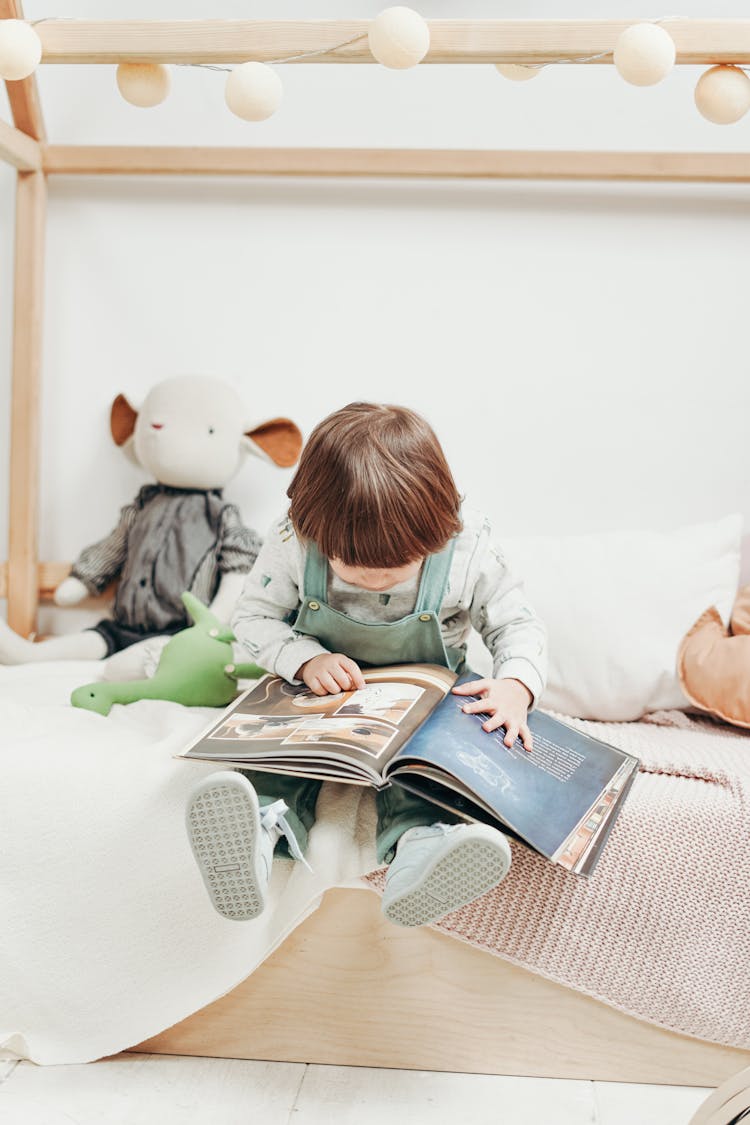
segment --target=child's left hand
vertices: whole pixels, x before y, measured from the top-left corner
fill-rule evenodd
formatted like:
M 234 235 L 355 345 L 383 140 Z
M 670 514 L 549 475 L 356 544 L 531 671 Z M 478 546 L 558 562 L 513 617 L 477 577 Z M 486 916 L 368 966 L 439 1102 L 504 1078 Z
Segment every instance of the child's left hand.
M 502 725 L 507 729 L 503 742 L 509 748 L 520 734 L 525 750 L 532 751 L 533 739 L 527 723 L 528 706 L 534 701 L 531 692 L 521 681 L 509 678 L 504 679 L 483 679 L 469 682 L 456 686 L 452 690 L 454 694 L 472 695 L 481 694 L 481 700 L 465 703 L 462 710 L 468 713 L 488 712 L 492 717 L 482 724 L 482 728 L 489 732 Z

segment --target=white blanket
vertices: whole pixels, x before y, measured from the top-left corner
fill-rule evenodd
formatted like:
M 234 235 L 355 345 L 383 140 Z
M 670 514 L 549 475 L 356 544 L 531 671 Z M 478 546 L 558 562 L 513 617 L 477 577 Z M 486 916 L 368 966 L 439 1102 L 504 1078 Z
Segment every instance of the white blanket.
M 319 903 L 325 889 L 358 884 L 358 877 L 375 868 L 375 808 L 371 790 L 326 783 L 321 794 L 307 857 L 314 873 L 288 859 L 274 862 L 270 907 L 257 919 L 239 924 L 214 912 L 191 854 L 183 824 L 187 795 L 195 780 L 218 767 L 172 758 L 217 712 L 150 700 L 114 708 L 107 719 L 69 705 L 72 688 L 100 678 L 100 663 L 61 662 L 0 669 L 0 1053 L 44 1064 L 87 1062 L 130 1047 L 170 1026 L 231 990 L 252 972 Z

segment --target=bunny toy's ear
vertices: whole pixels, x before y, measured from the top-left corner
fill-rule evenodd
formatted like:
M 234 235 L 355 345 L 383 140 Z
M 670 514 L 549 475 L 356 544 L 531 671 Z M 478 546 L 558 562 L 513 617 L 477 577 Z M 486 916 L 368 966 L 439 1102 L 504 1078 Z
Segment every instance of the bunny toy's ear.
M 114 441 L 135 464 L 139 464 L 134 447 L 134 434 L 138 413 L 131 405 L 124 395 L 118 394 L 112 404 L 110 416 L 110 429 Z
M 302 448 L 302 434 L 297 425 L 287 418 L 275 418 L 245 432 L 242 441 L 246 450 L 271 461 L 280 467 L 291 467 L 297 462 Z

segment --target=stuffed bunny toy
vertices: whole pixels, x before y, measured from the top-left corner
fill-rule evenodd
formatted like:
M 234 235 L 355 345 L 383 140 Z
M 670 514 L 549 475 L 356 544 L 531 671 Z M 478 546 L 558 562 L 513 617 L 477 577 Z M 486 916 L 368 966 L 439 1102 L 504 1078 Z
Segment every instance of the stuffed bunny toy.
M 57 605 L 74 605 L 89 595 L 99 595 L 116 578 L 120 578 L 111 617 L 84 631 L 35 643 L 18 636 L 0 621 L 0 664 L 64 659 L 108 659 L 104 677 L 138 675 L 145 645 L 149 638 L 174 634 L 189 624 L 181 594 L 186 590 L 206 604 L 217 618 L 227 622 L 262 543 L 258 535 L 242 524 L 237 506 L 224 502 L 221 490 L 233 477 L 249 452 L 285 468 L 295 464 L 303 444 L 299 428 L 287 418 L 277 418 L 251 428 L 243 402 L 232 387 L 212 377 L 182 376 L 168 379 L 151 389 L 138 412 L 122 394 L 113 401 L 110 422 L 113 439 L 133 461 L 155 477 L 156 483 L 143 486 L 134 501 L 122 508 L 117 526 L 107 537 L 82 551 L 53 596 Z M 116 657 L 132 649 L 125 661 Z

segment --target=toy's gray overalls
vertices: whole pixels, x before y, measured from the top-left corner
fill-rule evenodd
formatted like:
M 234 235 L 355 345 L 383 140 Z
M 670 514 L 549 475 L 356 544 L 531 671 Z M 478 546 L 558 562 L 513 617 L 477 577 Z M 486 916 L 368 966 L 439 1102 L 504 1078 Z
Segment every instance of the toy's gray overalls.
M 313 636 L 330 651 L 344 653 L 359 664 L 384 665 L 403 663 L 430 663 L 446 666 L 455 671 L 463 671 L 466 648 L 445 647 L 438 615 L 447 586 L 456 539 L 452 539 L 443 551 L 429 556 L 423 565 L 415 607 L 411 613 L 393 622 L 365 623 L 336 610 L 327 603 L 328 563 L 313 544 L 308 545 L 301 605 L 293 625 L 296 632 Z M 378 863 L 392 860 L 397 840 L 408 828 L 440 821 L 454 823 L 462 819 L 395 785 L 376 792 Z M 322 781 L 251 771 L 241 771 L 246 775 L 257 790 L 261 807 L 281 799 L 288 805 L 288 823 L 304 853 L 309 829 L 315 821 L 315 806 Z M 278 846 L 287 851 L 287 842 L 283 838 Z

